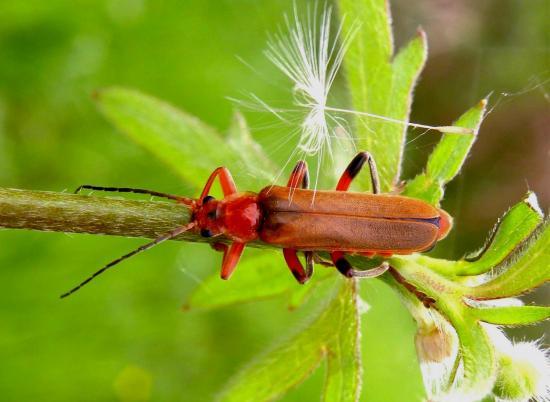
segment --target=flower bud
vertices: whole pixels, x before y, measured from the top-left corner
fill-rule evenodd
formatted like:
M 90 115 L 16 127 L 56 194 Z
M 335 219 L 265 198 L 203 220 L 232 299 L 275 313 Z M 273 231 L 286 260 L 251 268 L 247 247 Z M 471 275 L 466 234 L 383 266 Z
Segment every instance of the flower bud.
M 546 351 L 540 348 L 539 344 L 535 342 L 522 342 L 511 345 L 506 351 L 499 354 L 498 363 L 499 367 L 496 382 L 493 391 L 494 395 L 503 400 L 510 401 L 547 400 L 550 392 L 550 364 L 549 357 Z
M 433 325 L 419 327 L 415 337 L 415 343 L 418 356 L 421 363 L 440 363 L 453 355 L 453 336 L 445 331 L 440 326 Z

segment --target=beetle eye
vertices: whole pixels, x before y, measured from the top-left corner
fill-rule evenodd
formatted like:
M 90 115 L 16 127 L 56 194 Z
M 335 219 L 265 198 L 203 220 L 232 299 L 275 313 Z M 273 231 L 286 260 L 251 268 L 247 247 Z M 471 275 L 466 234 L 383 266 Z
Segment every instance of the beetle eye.
M 202 200 L 202 204 L 204 205 L 210 201 L 216 199 L 212 196 L 209 195 L 205 196 Z
M 212 232 L 210 230 L 206 229 L 201 229 L 201 232 L 200 233 L 202 237 L 206 237 L 207 238 L 212 237 Z

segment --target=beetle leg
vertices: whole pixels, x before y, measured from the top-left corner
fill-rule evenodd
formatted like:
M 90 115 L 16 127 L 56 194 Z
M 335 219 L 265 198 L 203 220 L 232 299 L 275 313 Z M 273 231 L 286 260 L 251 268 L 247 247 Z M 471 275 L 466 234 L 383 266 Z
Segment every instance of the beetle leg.
M 225 280 L 229 279 L 235 268 L 241 256 L 244 249 L 245 243 L 237 242 L 233 242 L 229 247 L 224 244 L 225 248 L 222 248 L 224 255 L 222 265 L 221 274 L 221 278 Z
M 343 274 L 345 276 L 350 278 L 353 277 L 352 272 L 353 272 L 353 268 L 349 262 L 345 257 L 343 252 L 337 251 L 331 253 L 331 258 L 335 267 L 337 268 L 339 272 Z
M 387 262 L 383 262 L 378 266 L 370 269 L 364 270 L 353 270 L 352 276 L 354 277 L 365 278 L 374 278 L 379 276 L 383 274 L 388 271 L 390 267 L 388 263 Z
M 224 256 L 227 251 L 228 247 L 226 244 L 217 242 L 215 243 L 210 243 L 210 246 L 216 251 L 223 252 L 224 254 Z
M 299 187 L 306 190 L 309 186 L 309 176 L 307 164 L 306 162 L 301 160 L 302 161 L 298 161 L 293 170 L 286 186 L 294 189 Z
M 355 270 L 345 257 L 344 253 L 339 251 L 331 252 L 331 256 L 333 263 L 339 271 L 341 273 L 345 276 L 349 278 L 355 277 L 364 278 L 373 278 L 381 275 L 385 273 L 390 267 L 388 263 L 384 262 L 377 267 L 371 269 L 365 270 Z
M 218 177 L 221 185 L 224 196 L 228 196 L 237 192 L 236 186 L 230 172 L 227 168 L 223 167 L 219 167 L 214 170 L 208 179 L 202 192 L 200 198 L 200 202 L 208 195 L 215 179 Z
M 311 276 L 313 272 L 313 267 L 314 263 L 313 258 L 313 253 L 309 251 L 304 252 L 306 263 L 306 267 L 305 270 L 297 255 L 297 251 L 295 249 L 285 248 L 283 251 L 284 258 L 292 273 L 299 283 L 305 283 Z M 305 161 L 298 161 L 293 170 L 288 181 L 287 186 L 292 189 L 300 188 L 307 189 L 309 185 L 309 176 L 307 164 Z
M 298 282 L 302 284 L 306 282 L 311 276 L 312 264 L 310 268 L 309 261 L 307 265 L 307 270 L 305 270 L 297 255 L 297 251 L 295 249 L 283 248 L 283 254 L 286 262 L 292 273 Z M 307 262 L 307 256 L 306 259 Z
M 360 171 L 366 162 L 368 163 L 370 169 L 372 190 L 374 194 L 378 194 L 380 190 L 379 178 L 375 161 L 368 152 L 359 152 L 346 168 L 339 181 L 336 188 L 337 191 L 346 191 L 350 188 L 351 183 Z
M 312 276 L 314 267 L 314 255 L 312 251 L 305 251 L 304 254 L 305 259 L 306 263 L 306 273 L 308 277 L 308 278 Z
M 223 243 L 212 243 L 211 246 L 214 250 L 218 251 L 223 252 L 222 266 L 221 275 L 222 279 L 228 279 L 231 275 L 234 270 L 236 265 L 239 260 L 244 248 L 244 243 L 235 242 L 230 246 Z

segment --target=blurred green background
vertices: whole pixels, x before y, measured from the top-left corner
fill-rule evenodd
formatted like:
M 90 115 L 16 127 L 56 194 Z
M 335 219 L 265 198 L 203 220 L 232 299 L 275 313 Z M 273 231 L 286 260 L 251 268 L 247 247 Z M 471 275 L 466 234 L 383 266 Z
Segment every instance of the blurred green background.
M 94 89 L 116 84 L 136 88 L 169 101 L 224 131 L 228 125 L 234 106 L 226 97 L 252 92 L 265 99 L 290 100 L 288 85 L 263 56 L 268 32 L 274 32 L 292 8 L 292 1 L 242 0 L 187 0 L 15 1 L 0 1 L 0 186 L 55 191 L 71 190 L 83 183 L 140 187 L 184 194 L 190 189 L 172 172 L 111 128 L 97 112 L 90 96 Z M 141 244 L 143 240 L 21 231 L 0 231 L 0 400 L 5 401 L 115 401 L 119 400 L 206 401 L 246 362 L 308 316 L 318 299 L 296 312 L 288 312 L 285 300 L 263 301 L 206 313 L 181 311 L 179 306 L 204 277 L 218 270 L 221 258 L 204 245 L 170 243 L 134 258 L 81 293 L 61 303 L 56 296 L 115 257 Z M 449 122 L 491 91 L 492 108 L 462 175 L 450 186 L 443 206 L 455 217 L 456 229 L 434 253 L 454 258 L 479 247 L 497 218 L 529 189 L 536 191 L 544 211 L 550 203 L 550 97 L 549 93 L 550 65 L 550 4 L 547 0 L 393 1 L 392 6 L 398 47 L 422 25 L 429 35 L 430 58 L 416 91 L 412 121 L 441 125 Z M 363 318 L 364 374 L 362 401 L 420 401 L 423 393 L 413 345 L 414 323 L 392 292 L 375 280 L 363 283 L 362 294 L 372 308 Z M 438 135 L 428 134 L 408 144 L 404 178 L 420 170 Z M 255 135 L 277 161 L 283 161 L 291 147 L 277 149 L 281 128 L 264 129 L 261 116 L 250 116 Z M 282 400 L 287 401 L 318 400 L 323 378 L 321 370 Z M 514 335 L 533 337 L 542 335 L 549 327 L 537 326 Z M 548 304 L 547 288 L 530 297 Z M 253 73 L 236 56 L 253 66 L 260 74 Z

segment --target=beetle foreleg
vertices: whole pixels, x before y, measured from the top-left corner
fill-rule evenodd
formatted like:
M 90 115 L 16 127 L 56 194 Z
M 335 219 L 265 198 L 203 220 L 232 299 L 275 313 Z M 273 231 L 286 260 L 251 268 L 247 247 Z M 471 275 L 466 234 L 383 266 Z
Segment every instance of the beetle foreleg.
M 235 268 L 241 256 L 244 249 L 245 243 L 233 242 L 230 247 L 221 248 L 224 252 L 221 273 L 221 278 L 225 280 L 229 279 Z
M 214 170 L 208 179 L 202 192 L 199 201 L 200 203 L 208 195 L 215 179 L 218 177 L 221 185 L 224 196 L 228 196 L 237 192 L 236 186 L 230 172 L 227 168 L 223 167 L 219 167 Z
M 302 284 L 306 282 L 311 276 L 313 269 L 313 257 L 309 258 L 306 254 L 306 263 L 307 269 L 304 268 L 297 255 L 297 251 L 294 249 L 290 249 L 286 248 L 282 250 L 286 262 L 292 273 L 298 282 Z
M 361 170 L 366 162 L 368 163 L 370 171 L 372 190 L 374 194 L 378 194 L 380 190 L 379 178 L 375 161 L 368 152 L 359 152 L 346 168 L 339 181 L 336 188 L 337 191 L 347 191 L 349 188 L 353 180 Z

